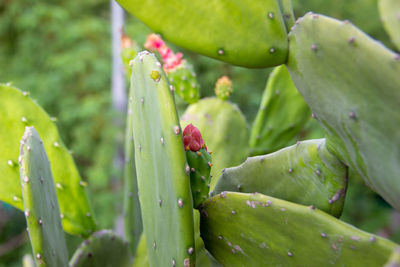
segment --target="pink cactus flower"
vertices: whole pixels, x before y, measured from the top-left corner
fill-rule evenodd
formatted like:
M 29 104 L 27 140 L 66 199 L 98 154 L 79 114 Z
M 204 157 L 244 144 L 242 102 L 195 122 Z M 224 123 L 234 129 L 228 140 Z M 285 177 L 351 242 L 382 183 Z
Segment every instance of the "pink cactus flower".
M 182 58 L 184 54 L 180 53 L 175 54 L 165 43 L 158 34 L 150 34 L 147 38 L 144 47 L 149 50 L 153 52 L 157 51 L 160 55 L 164 64 L 163 65 L 164 71 L 167 73 L 175 69 L 180 66 L 183 62 Z
M 205 148 L 207 151 L 204 141 L 200 132 L 198 128 L 197 128 L 191 124 L 187 125 L 183 132 L 183 139 L 185 150 L 190 150 L 194 152 L 196 152 L 202 148 Z

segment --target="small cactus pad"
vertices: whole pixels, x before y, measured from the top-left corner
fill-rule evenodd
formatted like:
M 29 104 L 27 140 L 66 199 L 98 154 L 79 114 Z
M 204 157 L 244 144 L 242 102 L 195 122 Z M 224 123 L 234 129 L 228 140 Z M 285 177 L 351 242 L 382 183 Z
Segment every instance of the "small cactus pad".
M 19 144 L 26 126 L 34 126 L 41 137 L 47 154 L 51 163 L 51 171 L 54 176 L 58 200 L 62 216 L 62 222 L 64 230 L 72 234 L 87 236 L 95 230 L 95 224 L 84 187 L 85 183 L 82 182 L 79 174 L 72 157 L 62 142 L 54 122 L 39 105 L 29 98 L 28 93 L 20 91 L 13 87 L 4 84 L 0 84 L 0 140 L 5 140 L 0 147 L 0 200 L 8 203 L 22 210 L 23 205 L 19 180 L 18 166 Z
M 201 234 L 207 250 L 224 266 L 305 266 L 309 267 L 330 266 L 382 266 L 387 260 L 396 244 L 390 241 L 357 229 L 319 210 L 270 197 L 260 194 L 247 194 L 231 192 L 215 196 L 206 201 L 200 212 L 201 216 Z
M 390 257 L 384 266 L 385 267 L 399 267 L 400 265 L 400 247 L 396 247 L 393 251 Z
M 135 154 L 132 127 L 132 96 L 129 96 L 128 111 L 126 124 L 125 143 L 124 181 L 124 203 L 123 207 L 124 211 L 123 213 L 124 219 L 124 231 L 126 240 L 129 242 L 132 255 L 136 251 L 139 240 L 142 233 L 142 224 L 140 204 L 138 194 L 138 189 L 135 162 Z
M 225 169 L 214 190 L 213 195 L 219 194 L 224 191 L 231 191 L 251 193 L 256 192 L 304 205 L 311 205 L 337 217 L 340 217 L 343 207 L 347 185 L 347 167 L 343 164 L 326 149 L 325 139 L 319 139 L 299 142 L 295 145 L 264 156 L 250 157 L 244 163 L 237 167 Z
M 19 167 L 24 206 L 24 211 L 26 219 L 34 257 L 36 262 L 37 266 L 60 267 L 67 267 L 68 263 L 68 254 L 64 234 L 61 223 L 60 212 L 57 200 L 56 191 L 48 159 L 42 142 L 36 130 L 32 127 L 27 127 L 21 141 L 20 160 Z
M 295 18 L 292 5 L 292 0 L 278 0 L 280 7 L 285 23 L 287 31 L 289 32 L 291 28 L 295 23 Z
M 311 119 L 311 111 L 302 97 L 297 90 L 291 79 L 286 67 L 283 65 L 274 69 L 270 76 L 262 98 L 259 110 L 251 130 L 250 138 L 249 142 L 252 155 L 260 155 L 273 152 L 295 143 L 298 134 Z
M 195 253 L 188 253 L 189 250 L 194 252 L 193 208 L 188 166 L 186 160 L 181 130 L 176 112 L 173 95 L 169 87 L 167 78 L 161 67 L 154 55 L 146 51 L 139 53 L 132 63 L 133 71 L 131 82 L 133 123 L 132 123 L 135 146 L 135 159 L 138 182 L 140 204 L 142 213 L 144 233 L 146 237 L 150 266 L 193 266 L 195 262 Z M 158 75 L 154 75 L 157 71 Z
M 178 0 L 118 0 L 121 6 L 141 20 L 154 31 L 159 33 L 166 39 L 182 47 L 207 56 L 233 64 L 248 67 L 263 67 L 280 65 L 287 60 L 287 35 L 286 28 L 278 0 L 210 0 L 206 2 L 199 0 L 193 0 L 183 3 Z
M 94 233 L 78 247 L 70 261 L 69 267 L 128 267 L 132 266 L 128 244 L 121 239 L 118 235 L 109 230 L 102 230 Z
M 288 63 L 288 69 L 296 86 L 326 132 L 328 149 L 347 165 L 359 173 L 367 184 L 395 208 L 400 210 L 400 92 L 400 57 L 372 39 L 348 22 L 343 22 L 320 15 L 310 13 L 300 19 L 289 36 L 290 48 L 290 55 Z
M 237 106 L 228 101 L 224 101 L 215 97 L 210 98 L 205 98 L 196 103 L 189 106 L 181 118 L 181 126 L 185 127 L 191 123 L 197 127 L 202 134 L 207 147 L 208 151 L 212 152 L 213 164 L 211 171 L 211 190 L 213 189 L 223 169 L 237 165 L 243 162 L 248 157 L 248 129 L 246 121 L 243 115 Z
M 379 0 L 378 3 L 380 15 L 383 25 L 386 31 L 389 35 L 392 41 L 396 46 L 399 51 L 400 49 L 400 0 Z

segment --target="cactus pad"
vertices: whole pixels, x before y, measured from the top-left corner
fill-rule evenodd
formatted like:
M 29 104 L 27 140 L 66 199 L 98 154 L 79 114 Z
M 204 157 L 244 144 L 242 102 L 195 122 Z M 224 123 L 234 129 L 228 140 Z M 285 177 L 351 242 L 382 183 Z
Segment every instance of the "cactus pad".
M 159 33 L 166 39 L 180 46 L 198 53 L 230 63 L 247 67 L 259 67 L 274 66 L 284 63 L 287 57 L 287 37 L 286 28 L 278 0 L 211 0 L 206 3 L 201 0 L 193 0 L 186 2 L 175 0 L 118 0 L 122 7 L 133 14 L 147 25 L 154 31 Z
M 56 191 L 50 167 L 50 163 L 48 159 L 39 135 L 33 127 L 27 127 L 21 141 L 21 147 L 19 164 L 20 176 L 24 205 L 24 211 L 26 219 L 34 257 L 36 262 L 37 266 L 48 266 L 67 267 L 68 263 L 68 254 L 64 234 L 61 223 L 60 212 L 57 200 Z
M 290 55 L 288 63 L 288 69 L 296 86 L 326 132 L 328 149 L 347 165 L 359 173 L 367 184 L 394 207 L 400 210 L 400 103 L 400 57 L 366 35 L 347 21 L 343 22 L 317 14 L 309 14 L 299 20 L 289 36 L 290 48 Z
M 328 151 L 325 144 L 325 139 L 320 139 L 300 142 L 295 145 L 267 155 L 248 158 L 244 163 L 236 167 L 225 169 L 214 190 L 213 195 L 218 194 L 224 191 L 231 191 L 251 193 L 256 192 L 304 205 L 311 205 L 337 217 L 341 215 L 343 207 L 347 185 L 347 167 Z
M 241 163 L 245 160 L 248 154 L 248 129 L 246 121 L 243 115 L 237 106 L 227 101 L 223 101 L 218 98 L 213 97 L 211 98 L 205 98 L 196 103 L 189 106 L 181 118 L 181 126 L 185 127 L 191 123 L 197 127 L 202 134 L 207 147 L 208 151 L 212 152 L 213 164 L 211 171 L 211 190 L 213 189 L 221 172 L 224 168 L 231 167 Z
M 78 247 L 70 261 L 69 266 L 72 267 L 127 267 L 132 266 L 131 261 L 128 244 L 123 241 L 118 235 L 109 230 L 102 230 L 94 233 Z
M 138 179 L 139 196 L 142 215 L 144 232 L 147 242 L 147 249 L 151 266 L 193 266 L 195 262 L 192 195 L 190 189 L 189 169 L 186 160 L 181 131 L 175 107 L 173 95 L 169 87 L 167 78 L 155 56 L 145 51 L 138 54 L 132 63 L 133 72 L 131 82 L 133 122 L 132 126 L 135 145 L 135 153 L 136 171 Z
M 250 143 L 251 155 L 259 155 L 276 151 L 287 146 L 295 143 L 297 136 L 311 118 L 311 111 L 302 97 L 297 90 L 290 77 L 289 73 L 284 65 L 274 68 L 270 76 L 262 98 L 259 110 L 251 130 Z
M 77 234 L 86 236 L 95 230 L 95 225 L 92 214 L 85 191 L 85 183 L 81 179 L 72 157 L 62 142 L 54 122 L 39 105 L 29 98 L 28 93 L 20 91 L 13 87 L 2 84 L 0 84 L 0 140 L 8 140 L 0 145 L 0 200 L 8 203 L 20 209 L 23 209 L 22 197 L 19 182 L 18 165 L 19 143 L 26 126 L 34 126 L 41 137 L 48 156 L 51 163 L 51 170 L 54 176 L 58 200 L 63 217 L 62 222 L 64 230 L 72 234 Z
M 385 29 L 389 35 L 392 41 L 396 46 L 399 51 L 400 49 L 400 1 L 396 0 L 379 0 L 378 3 L 380 15 L 383 25 Z
M 201 211 L 201 235 L 208 251 L 224 266 L 382 266 L 387 260 L 396 244 L 377 236 L 363 232 L 325 213 L 315 209 L 266 196 L 261 194 L 249 194 L 226 192 L 227 193 L 215 196 L 206 201 Z

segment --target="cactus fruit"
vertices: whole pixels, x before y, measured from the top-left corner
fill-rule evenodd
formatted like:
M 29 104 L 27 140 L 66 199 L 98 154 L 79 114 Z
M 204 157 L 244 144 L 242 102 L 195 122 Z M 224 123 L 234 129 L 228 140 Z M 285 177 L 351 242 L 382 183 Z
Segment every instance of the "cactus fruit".
M 164 64 L 163 67 L 164 70 L 167 75 L 172 87 L 176 93 L 181 99 L 190 104 L 198 101 L 200 97 L 200 87 L 197 81 L 192 65 L 185 60 L 182 59 L 183 55 L 182 53 L 173 53 L 171 49 L 164 42 L 159 35 L 155 34 L 150 34 L 147 38 L 145 45 L 144 45 L 146 49 L 153 52 L 157 51 L 160 55 Z
M 358 266 L 382 266 L 387 260 L 396 245 L 388 240 L 359 230 L 323 212 L 313 208 L 296 204 L 260 194 L 247 194 L 232 192 L 226 192 L 206 200 L 201 209 L 201 234 L 207 250 L 224 266 Z
M 132 266 L 128 245 L 116 234 L 109 230 L 103 230 L 94 233 L 78 247 L 70 261 L 69 266 L 72 267 L 127 267 Z
M 311 205 L 328 213 L 336 217 L 340 217 L 344 203 L 347 184 L 347 167 L 328 151 L 325 143 L 325 139 L 320 139 L 300 142 L 292 146 L 267 155 L 248 158 L 244 163 L 236 167 L 225 169 L 216 186 L 211 195 L 215 195 L 225 191 L 232 191 L 250 193 L 257 192 L 296 203 L 306 205 Z
M 224 101 L 227 100 L 233 91 L 232 85 L 232 81 L 227 76 L 223 76 L 217 80 L 215 87 L 215 95 L 219 98 Z
M 181 117 L 181 126 L 185 127 L 191 123 L 197 126 L 202 134 L 208 149 L 213 153 L 213 166 L 211 170 L 211 190 L 213 189 L 221 172 L 224 168 L 231 167 L 241 163 L 245 160 L 248 154 L 248 129 L 246 121 L 243 115 L 237 106 L 227 101 L 223 101 L 218 98 L 213 97 L 211 98 L 205 98 L 194 104 L 190 105 Z
M 57 199 L 55 186 L 50 168 L 50 163 L 48 159 L 41 139 L 36 130 L 32 127 L 27 127 L 21 141 L 20 157 L 19 162 L 20 177 L 24 204 L 24 211 L 26 219 L 34 257 L 36 262 L 37 266 L 47 266 L 68 267 L 68 254 L 64 234 L 61 223 L 60 212 Z
M 138 180 L 139 196 L 143 222 L 143 227 L 147 242 L 147 249 L 151 266 L 193 266 L 195 262 L 193 215 L 193 209 L 188 166 L 186 160 L 181 130 L 176 112 L 173 95 L 169 87 L 167 78 L 155 56 L 145 51 L 138 54 L 131 64 L 133 71 L 131 81 L 132 105 L 133 121 L 132 126 L 135 145 L 135 155 L 136 171 Z M 159 72 L 158 78 L 152 78 L 154 72 Z
M 296 143 L 297 136 L 311 118 L 311 111 L 302 97 L 297 90 L 290 77 L 289 73 L 284 65 L 275 68 L 271 74 L 264 92 L 262 98 L 259 110 L 252 127 L 249 142 L 251 151 L 251 155 L 260 155 L 273 152 L 292 144 Z
M 141 234 L 143 230 L 140 205 L 138 194 L 138 189 L 135 162 L 135 156 L 133 135 L 132 128 L 132 97 L 130 92 L 127 115 L 125 139 L 125 144 L 124 181 L 124 203 L 123 207 L 124 225 L 124 231 L 126 240 L 129 242 L 132 254 L 135 254 Z
M 121 6 L 145 23 L 155 32 L 159 33 L 166 39 L 182 47 L 207 56 L 233 64 L 248 67 L 264 67 L 280 65 L 287 60 L 287 36 L 285 24 L 278 0 L 209 0 L 206 5 L 203 0 L 193 0 L 186 3 L 176 0 L 118 0 Z
M 400 247 L 396 247 L 393 251 L 388 261 L 384 266 L 385 267 L 396 267 L 400 266 Z
M 48 156 L 51 163 L 51 170 L 54 176 L 58 200 L 63 218 L 62 223 L 65 231 L 74 234 L 86 236 L 95 230 L 96 225 L 94 221 L 85 190 L 85 183 L 81 179 L 72 157 L 62 142 L 59 135 L 56 127 L 53 121 L 39 105 L 29 98 L 28 93 L 20 91 L 13 87 L 4 84 L 0 84 L 0 140 L 8 140 L 0 145 L 0 200 L 8 203 L 22 210 L 23 206 L 20 185 L 19 186 L 18 160 L 19 150 L 18 150 L 20 139 L 24 132 L 26 126 L 34 126 L 42 138 Z
M 129 36 L 123 33 L 122 32 L 121 39 L 121 43 L 122 47 L 121 54 L 121 58 L 126 76 L 129 81 L 132 73 L 132 70 L 129 65 L 129 63 L 137 54 L 139 50 L 139 48 L 136 42 L 132 41 Z
M 190 178 L 191 190 L 193 198 L 193 207 L 196 208 L 204 201 L 208 198 L 209 189 L 210 185 L 210 173 L 212 164 L 211 161 L 211 156 L 207 150 L 199 130 L 190 123 L 183 131 L 183 137 L 184 145 L 186 153 L 186 157 L 190 171 Z
M 400 50 L 400 1 L 396 0 L 378 0 L 378 4 L 380 15 L 383 25 L 386 31 L 389 35 L 393 43 L 394 43 L 398 50 Z
M 380 43 L 373 40 L 358 29 L 346 21 L 343 22 L 320 15 L 310 13 L 301 19 L 289 35 L 290 53 L 288 64 L 288 69 L 296 86 L 326 132 L 328 150 L 335 155 L 348 166 L 358 172 L 369 186 L 379 194 L 395 208 L 400 210 L 400 133 L 400 91 L 398 86 L 400 82 L 400 57 L 386 48 Z

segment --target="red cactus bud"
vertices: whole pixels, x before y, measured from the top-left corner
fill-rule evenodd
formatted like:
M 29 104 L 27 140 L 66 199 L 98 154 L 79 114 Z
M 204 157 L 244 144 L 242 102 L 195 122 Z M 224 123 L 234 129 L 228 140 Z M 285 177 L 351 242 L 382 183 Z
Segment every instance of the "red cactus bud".
M 187 125 L 183 132 L 183 139 L 185 150 L 190 150 L 195 152 L 203 148 L 207 149 L 204 143 L 204 141 L 200 132 L 198 128 L 197 128 L 191 124 L 190 124 L 188 125 Z

